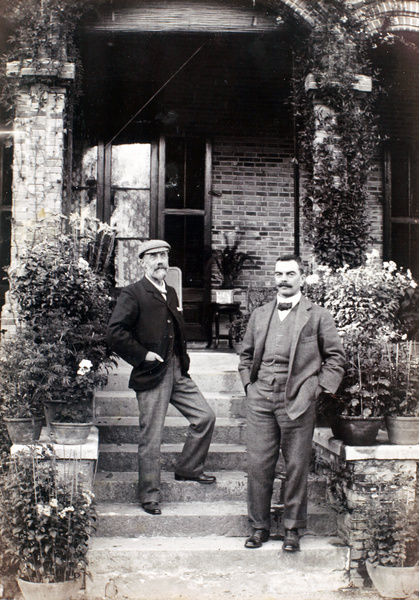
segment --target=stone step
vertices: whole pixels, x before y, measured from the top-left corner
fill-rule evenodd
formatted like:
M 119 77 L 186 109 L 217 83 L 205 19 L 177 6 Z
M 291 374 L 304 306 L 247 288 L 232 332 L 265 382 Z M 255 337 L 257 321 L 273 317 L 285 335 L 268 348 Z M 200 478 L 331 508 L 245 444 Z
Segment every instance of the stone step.
M 342 597 L 338 590 L 347 587 L 347 567 L 349 560 L 349 550 L 336 537 L 302 537 L 301 552 L 288 554 L 282 551 L 279 537 L 270 541 L 257 550 L 245 549 L 243 538 L 211 536 L 188 538 L 171 537 L 111 538 L 95 537 L 90 540 L 88 558 L 91 577 L 86 578 L 86 597 L 124 598 L 132 600 L 214 600 L 225 598 L 232 600 L 271 600 L 276 597 L 285 600 L 336 600 Z
M 138 443 L 139 435 L 139 421 L 138 417 L 125 417 L 97 417 L 95 422 L 96 426 L 99 430 L 99 436 L 100 442 L 105 444 Z M 216 421 L 216 425 L 212 439 L 214 443 L 227 444 L 225 443 L 241 444 L 245 444 L 246 421 L 242 418 L 230 418 L 218 417 Z M 185 440 L 189 424 L 186 418 L 181 417 L 167 417 L 163 434 L 163 443 L 180 443 Z
M 175 482 L 173 472 L 161 471 L 161 489 L 162 499 L 166 502 L 178 502 L 205 501 L 210 503 L 221 501 L 246 501 L 247 487 L 247 474 L 240 471 L 218 471 L 213 473 L 217 478 L 217 483 L 213 485 L 204 485 L 193 482 Z M 94 484 L 94 490 L 97 503 L 121 503 L 125 502 L 136 503 L 138 498 L 138 476 L 136 472 L 97 472 Z M 309 499 L 314 503 L 324 503 L 326 496 L 326 478 L 310 473 L 308 483 L 308 491 Z M 281 479 L 275 478 L 273 497 L 275 502 L 280 502 Z
M 100 444 L 99 450 L 98 467 L 98 471 L 137 471 L 138 467 L 138 446 L 135 444 Z M 245 446 L 233 444 L 211 444 L 205 465 L 206 471 L 218 471 L 222 470 L 235 471 L 245 471 L 247 458 Z M 164 470 L 174 471 L 174 466 L 183 447 L 183 444 L 162 444 L 161 449 L 161 468 Z
M 243 392 L 243 389 L 237 367 L 238 367 L 239 358 L 236 353 L 208 351 L 189 351 L 191 362 L 189 373 L 203 393 L 208 392 L 216 392 L 220 390 L 234 393 L 239 392 Z M 132 369 L 130 365 L 120 359 L 117 366 L 109 372 L 107 385 L 105 389 L 109 391 L 124 391 L 128 389 L 129 377 Z
M 105 389 L 96 392 L 94 404 L 94 409 L 95 421 L 100 418 L 107 417 L 127 417 L 134 416 L 138 418 L 139 413 L 137 400 L 134 391 L 130 390 L 122 391 L 110 391 Z M 204 394 L 208 403 L 213 410 L 217 417 L 230 418 L 244 418 L 245 414 L 245 393 L 208 392 Z M 179 411 L 173 406 L 169 404 L 167 416 L 180 416 Z
M 133 504 L 121 503 L 116 504 L 106 503 L 97 505 L 98 519 L 96 535 L 100 537 L 112 537 L 117 536 L 124 532 L 124 537 L 147 537 L 158 536 L 183 538 L 209 536 L 213 535 L 231 537 L 247 537 L 249 530 L 246 501 L 237 501 L 199 502 L 198 501 L 161 503 L 162 514 L 157 516 L 150 515 L 144 511 L 138 503 Z M 336 535 L 337 530 L 336 519 L 336 513 L 327 507 L 310 503 L 308 510 L 307 532 L 311 535 Z M 272 533 L 279 533 L 283 531 L 280 520 L 273 512 L 272 519 Z

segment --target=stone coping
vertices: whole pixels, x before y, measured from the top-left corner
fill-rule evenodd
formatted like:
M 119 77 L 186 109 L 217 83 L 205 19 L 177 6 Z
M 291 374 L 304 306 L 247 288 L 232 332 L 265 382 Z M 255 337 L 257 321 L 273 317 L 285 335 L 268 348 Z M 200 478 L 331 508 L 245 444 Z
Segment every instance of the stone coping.
M 325 449 L 339 457 L 348 461 L 373 460 L 408 460 L 419 461 L 419 444 L 415 445 L 401 445 L 389 444 L 387 432 L 383 430 L 379 432 L 376 443 L 370 446 L 347 446 L 340 440 L 334 438 L 331 429 L 326 427 L 317 427 L 315 431 L 313 440 L 316 445 Z
M 86 443 L 82 444 L 56 444 L 49 441 L 47 428 L 43 427 L 38 443 L 45 445 L 52 445 L 56 454 L 59 459 L 88 460 L 98 460 L 99 442 L 99 436 L 98 427 L 92 426 Z M 18 444 L 13 444 L 10 450 L 11 455 L 23 450 L 28 445 Z

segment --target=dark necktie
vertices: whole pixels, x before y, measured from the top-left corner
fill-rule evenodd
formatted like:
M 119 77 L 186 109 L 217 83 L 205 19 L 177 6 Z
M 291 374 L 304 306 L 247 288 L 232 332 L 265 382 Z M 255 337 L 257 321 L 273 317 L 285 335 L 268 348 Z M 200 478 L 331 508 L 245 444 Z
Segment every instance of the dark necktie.
M 278 303 L 277 307 L 279 309 L 277 310 L 283 311 L 292 309 L 292 303 Z

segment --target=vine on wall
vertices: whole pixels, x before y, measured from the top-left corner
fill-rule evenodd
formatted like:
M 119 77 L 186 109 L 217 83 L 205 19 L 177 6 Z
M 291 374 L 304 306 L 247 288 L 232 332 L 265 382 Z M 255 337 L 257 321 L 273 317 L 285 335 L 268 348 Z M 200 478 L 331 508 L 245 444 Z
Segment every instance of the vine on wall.
M 356 22 L 341 0 L 334 0 L 330 2 L 328 18 L 313 30 L 304 49 L 297 58 L 294 82 L 294 102 L 301 149 L 301 157 L 306 169 L 308 179 L 303 200 L 304 226 L 306 241 L 311 244 L 315 258 L 320 263 L 337 269 L 347 264 L 355 268 L 363 263 L 369 240 L 367 203 L 368 197 L 366 185 L 379 139 L 373 107 L 378 90 L 373 88 L 372 92 L 358 92 L 354 89 L 360 75 L 373 75 L 368 57 L 369 38 L 360 23 Z M 305 86 L 308 73 L 311 77 L 313 91 L 307 91 Z

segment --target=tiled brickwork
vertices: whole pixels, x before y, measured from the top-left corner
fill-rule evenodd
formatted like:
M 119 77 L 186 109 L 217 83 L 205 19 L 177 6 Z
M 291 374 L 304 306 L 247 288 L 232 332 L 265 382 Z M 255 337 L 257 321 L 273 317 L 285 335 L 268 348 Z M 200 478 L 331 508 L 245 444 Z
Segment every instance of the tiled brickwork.
M 66 88 L 47 88 L 42 85 L 35 84 L 29 87 L 22 87 L 16 103 L 16 114 L 14 124 L 13 201 L 14 232 L 12 237 L 13 243 L 19 246 L 27 236 L 28 225 L 49 214 L 62 212 L 63 157 L 64 143 L 64 115 L 66 96 Z
M 238 229 L 244 233 L 239 250 L 250 253 L 257 258 L 258 269 L 244 269 L 237 283 L 239 287 L 249 286 L 260 287 L 272 284 L 273 264 L 279 253 L 294 252 L 294 186 L 293 143 L 291 139 L 220 137 L 213 140 L 212 202 L 212 244 L 214 248 L 221 248 L 224 244 L 224 234 Z M 373 241 L 372 245 L 381 251 L 382 237 L 382 170 L 378 161 L 369 178 L 368 190 L 369 196 L 370 233 Z M 300 254 L 305 262 L 309 263 L 311 259 L 310 249 L 304 242 L 301 227 L 300 242 Z M 303 189 L 304 179 L 302 174 L 301 181 Z M 301 189 L 301 198 L 305 191 Z M 300 219 L 303 213 L 300 208 Z
M 403 455 L 403 447 L 385 445 L 385 456 L 379 454 L 376 446 L 358 449 L 357 453 L 350 453 L 349 449 L 336 440 L 330 443 L 328 430 L 317 430 L 315 435 L 316 469 L 318 473 L 326 476 L 329 482 L 328 489 L 329 501 L 339 509 L 338 520 L 338 535 L 344 543 L 350 547 L 350 580 L 352 584 L 361 587 L 370 583 L 365 569 L 366 541 L 369 535 L 367 512 L 371 509 L 372 503 L 393 502 L 400 499 L 407 504 L 412 503 L 416 497 L 419 460 L 419 452 Z M 340 489 L 339 499 L 332 493 L 335 489 Z
M 257 258 L 258 270 L 245 269 L 237 282 L 239 286 L 248 285 L 262 286 L 272 279 L 272 269 L 274 261 L 280 252 L 293 252 L 294 246 L 293 237 L 294 233 L 293 148 L 292 140 L 245 138 L 216 138 L 213 144 L 212 207 L 212 244 L 214 248 L 224 246 L 224 233 L 237 229 L 245 233 L 239 249 L 250 253 Z

